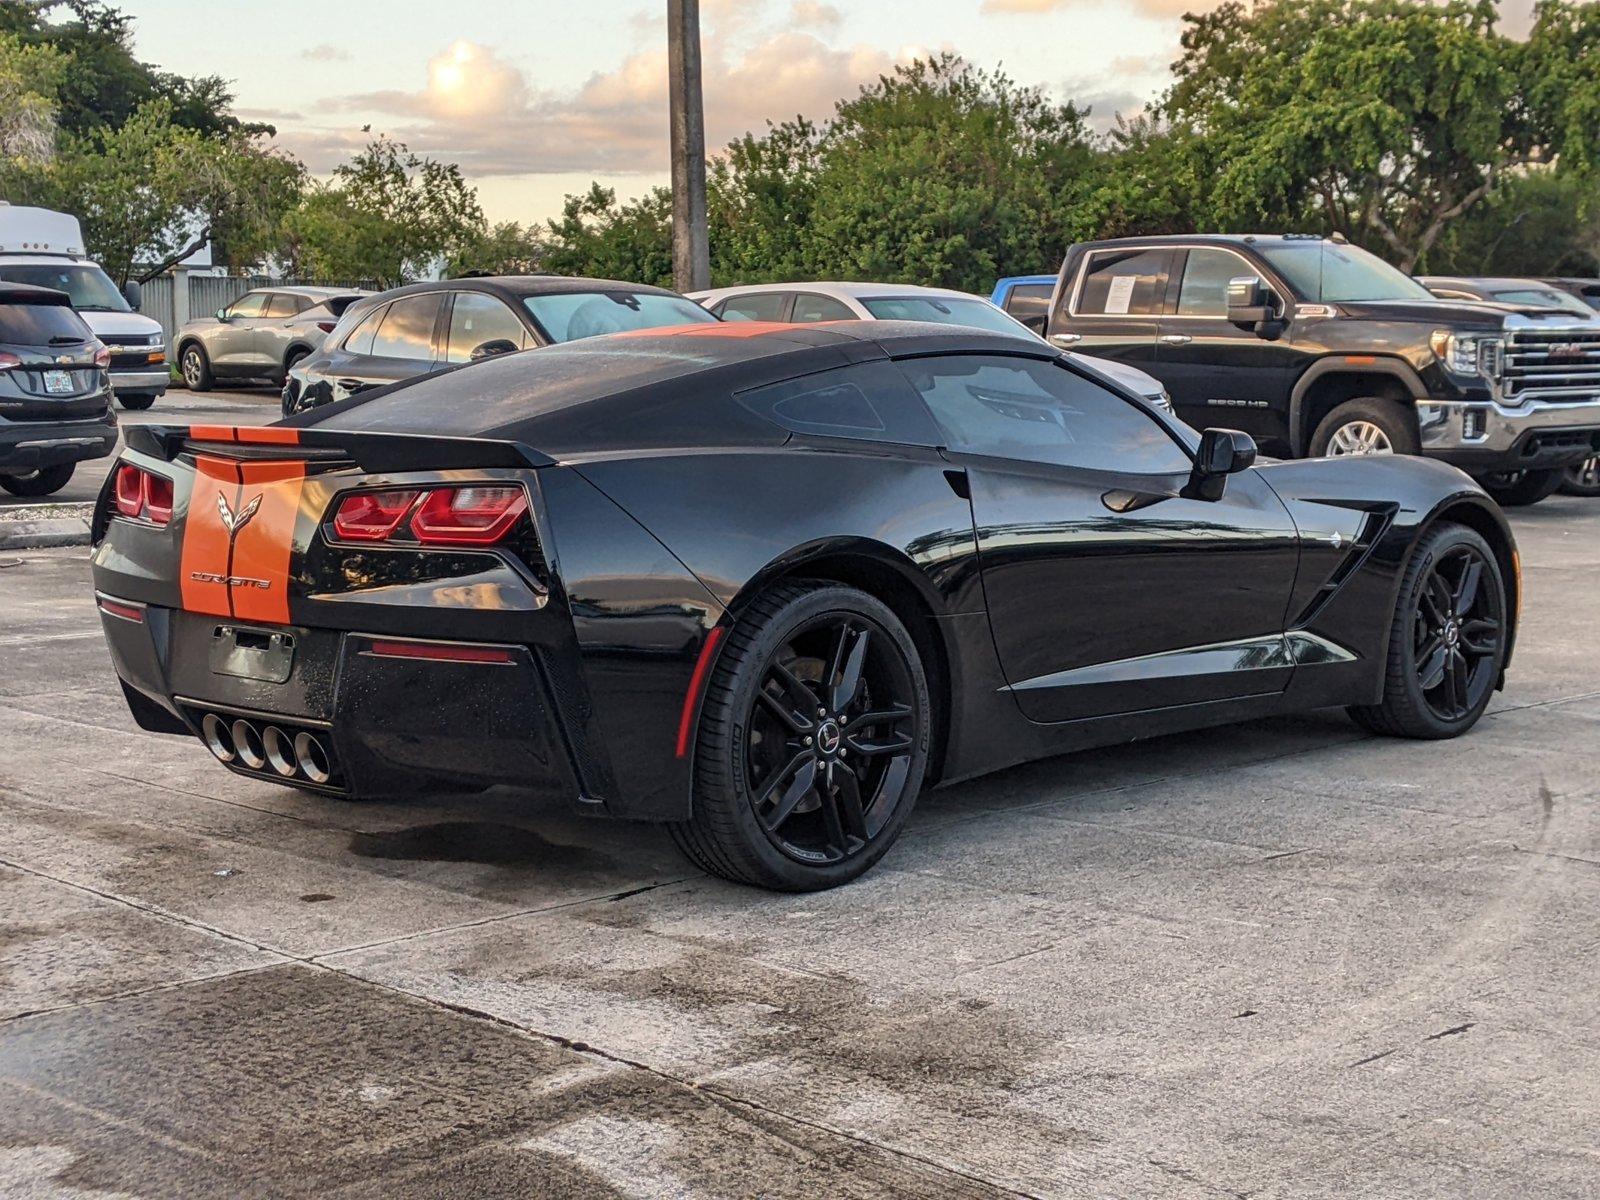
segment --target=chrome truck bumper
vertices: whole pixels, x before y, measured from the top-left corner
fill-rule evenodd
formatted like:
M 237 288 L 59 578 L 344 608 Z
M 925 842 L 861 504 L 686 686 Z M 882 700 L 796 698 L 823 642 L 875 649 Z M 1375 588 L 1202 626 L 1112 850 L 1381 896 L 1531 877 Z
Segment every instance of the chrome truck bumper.
M 1422 453 L 1454 464 L 1474 473 L 1556 468 L 1572 465 L 1600 452 L 1600 395 L 1594 399 L 1567 403 L 1532 400 L 1514 407 L 1489 400 L 1473 401 L 1419 400 L 1416 406 Z

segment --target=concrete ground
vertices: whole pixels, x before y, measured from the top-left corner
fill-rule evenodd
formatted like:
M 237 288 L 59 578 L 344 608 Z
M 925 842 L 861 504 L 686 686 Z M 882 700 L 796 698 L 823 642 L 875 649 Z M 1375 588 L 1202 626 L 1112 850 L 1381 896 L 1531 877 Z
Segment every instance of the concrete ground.
M 1013 1197 L 1588 1197 L 1600 1192 L 1600 1026 L 1593 1007 L 1600 970 L 1600 684 L 1594 675 L 1600 612 L 1600 505 L 1561 497 L 1514 516 L 1528 579 L 1523 639 L 1508 688 L 1475 733 L 1451 744 L 1365 738 L 1337 712 L 1269 721 L 1036 764 L 925 796 L 902 842 L 865 881 L 823 896 L 770 896 L 699 876 L 653 828 L 594 823 L 494 796 L 409 805 L 356 805 L 247 782 L 217 767 L 197 742 L 140 734 L 126 716 L 98 634 L 83 549 L 0 554 L 0 1114 L 0 1195 L 48 1196 Z

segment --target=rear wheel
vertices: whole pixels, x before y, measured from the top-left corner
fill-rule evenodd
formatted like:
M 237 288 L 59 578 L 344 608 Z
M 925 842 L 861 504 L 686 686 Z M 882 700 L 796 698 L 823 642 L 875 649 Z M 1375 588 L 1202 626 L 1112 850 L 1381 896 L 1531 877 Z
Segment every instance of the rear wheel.
M 1564 473 L 1556 469 L 1495 472 L 1479 479 L 1480 485 L 1503 507 L 1516 507 L 1534 504 L 1551 495 L 1562 484 Z
M 76 464 L 70 463 L 41 469 L 26 475 L 0 475 L 0 489 L 20 497 L 40 497 L 53 494 L 64 488 L 73 476 Z
M 1407 410 L 1395 401 L 1379 398 L 1357 398 L 1338 405 L 1317 426 L 1309 447 L 1310 457 L 1385 454 L 1417 454 L 1419 443 Z
M 289 377 L 289 373 L 302 361 L 309 356 L 310 351 L 304 348 L 296 348 L 286 356 L 282 376 L 282 382 L 286 387 Z
M 1428 533 L 1416 550 L 1403 580 L 1388 644 L 1384 697 L 1379 705 L 1351 707 L 1348 713 L 1365 728 L 1387 735 L 1429 739 L 1455 737 L 1473 726 L 1486 708 L 1503 668 L 1509 631 L 1505 586 L 1497 558 L 1481 534 L 1460 525 L 1445 522 Z
M 202 392 L 210 390 L 213 385 L 213 377 L 208 358 L 202 348 L 197 344 L 192 343 L 183 349 L 180 355 L 180 370 L 189 391 Z
M 929 750 L 931 704 L 926 677 L 913 640 L 890 608 L 852 588 L 819 583 L 781 585 L 757 600 L 732 629 L 707 687 L 695 750 L 693 816 L 670 828 L 679 846 L 699 867 L 729 880 L 786 891 L 818 890 L 849 882 L 878 861 L 898 836 L 920 789 Z
M 1567 469 L 1558 488 L 1564 494 L 1589 497 L 1600 496 L 1600 456 L 1595 456 Z
M 151 393 L 123 394 L 118 393 L 116 398 L 121 407 L 130 411 L 144 411 L 152 407 L 156 399 L 156 395 Z

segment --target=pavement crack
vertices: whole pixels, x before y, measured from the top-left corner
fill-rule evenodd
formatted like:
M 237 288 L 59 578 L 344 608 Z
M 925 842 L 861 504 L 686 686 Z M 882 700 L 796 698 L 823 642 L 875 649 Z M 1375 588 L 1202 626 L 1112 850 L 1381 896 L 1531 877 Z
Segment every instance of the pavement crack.
M 1248 1200 L 1250 1193 L 1215 1184 L 1186 1168 L 1148 1155 L 1146 1159 L 1148 1164 L 1173 1177 L 1194 1185 L 1206 1188 L 1221 1195 L 1232 1197 L 1236 1200 Z
M 1396 1049 L 1391 1048 L 1368 1056 L 1351 1063 L 1347 1069 L 1351 1069 L 1375 1062 L 1390 1056 L 1396 1053 Z
M 1463 1034 L 1475 1026 L 1476 1022 L 1469 1022 L 1426 1036 L 1423 1041 L 1432 1041 L 1456 1035 Z

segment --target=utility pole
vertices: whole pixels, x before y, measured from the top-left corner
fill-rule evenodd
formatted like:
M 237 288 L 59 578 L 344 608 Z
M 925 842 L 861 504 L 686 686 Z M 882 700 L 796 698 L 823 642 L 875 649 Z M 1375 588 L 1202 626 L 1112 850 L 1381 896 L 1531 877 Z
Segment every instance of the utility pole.
M 680 293 L 710 287 L 706 193 L 704 117 L 702 91 L 698 0 L 668 0 L 669 90 L 673 216 L 673 271 L 675 287 Z

